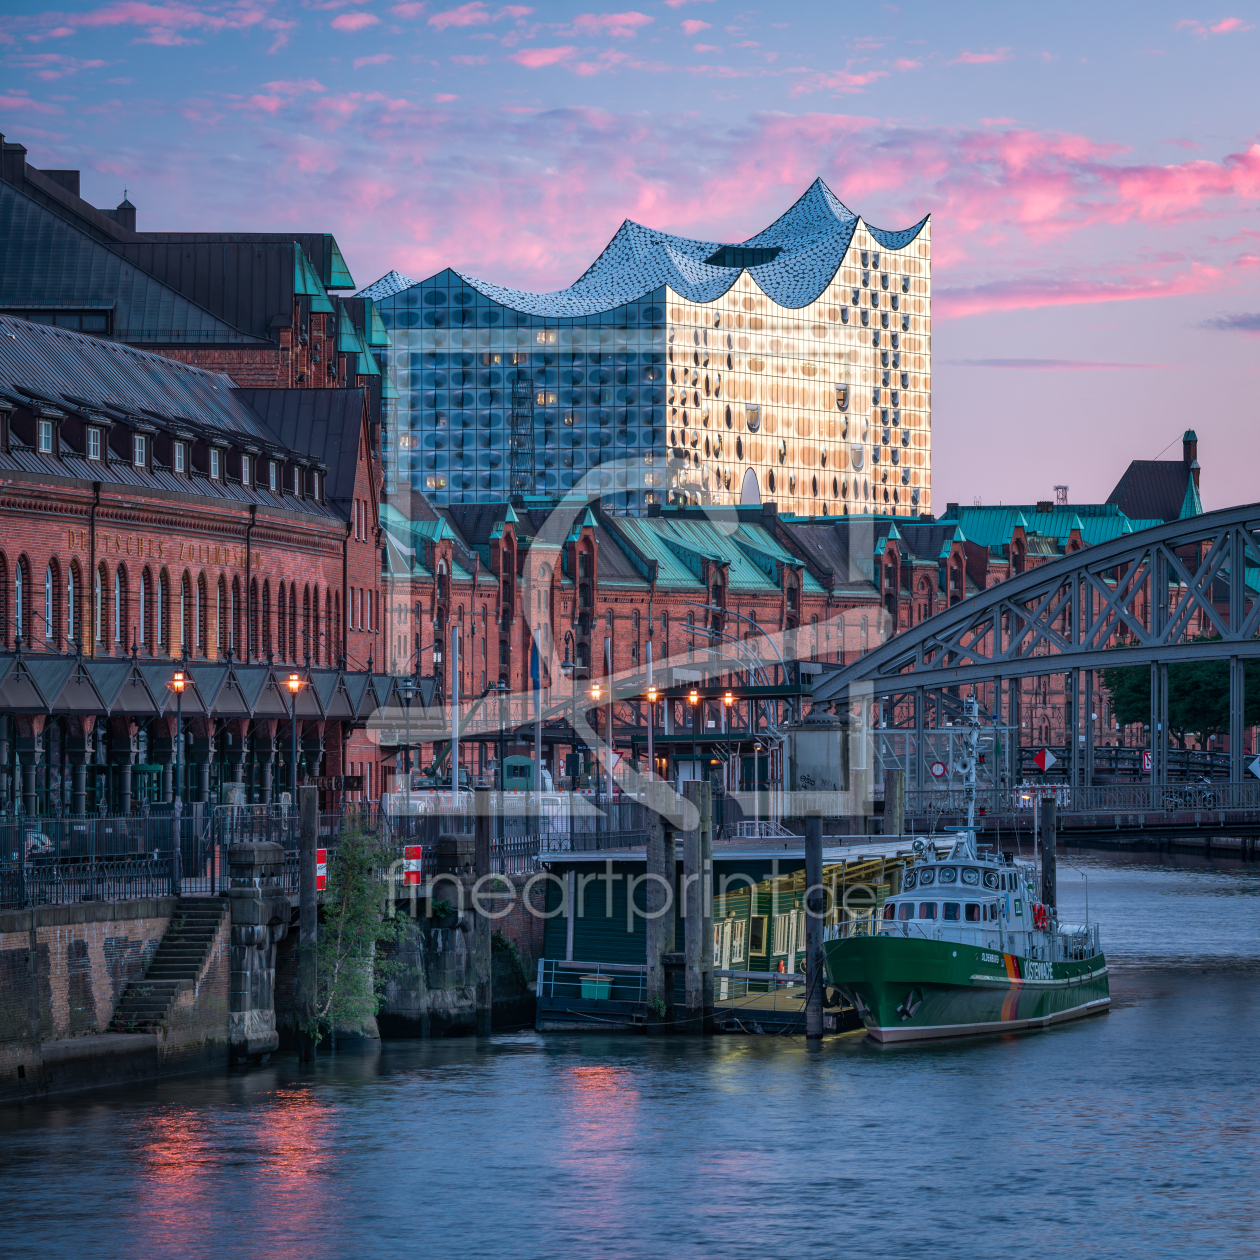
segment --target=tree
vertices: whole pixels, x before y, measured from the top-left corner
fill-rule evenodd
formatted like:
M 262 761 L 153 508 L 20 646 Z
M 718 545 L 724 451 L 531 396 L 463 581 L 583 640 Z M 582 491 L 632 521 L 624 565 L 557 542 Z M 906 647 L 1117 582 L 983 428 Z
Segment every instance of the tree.
M 311 1030 L 317 1039 L 331 1029 L 334 1045 L 337 1029 L 362 1031 L 368 1018 L 376 1013 L 385 978 L 376 959 L 376 944 L 396 941 L 399 921 L 383 914 L 385 892 L 378 839 L 356 824 L 342 836 L 329 864 L 317 950 L 318 969 L 316 1027 Z

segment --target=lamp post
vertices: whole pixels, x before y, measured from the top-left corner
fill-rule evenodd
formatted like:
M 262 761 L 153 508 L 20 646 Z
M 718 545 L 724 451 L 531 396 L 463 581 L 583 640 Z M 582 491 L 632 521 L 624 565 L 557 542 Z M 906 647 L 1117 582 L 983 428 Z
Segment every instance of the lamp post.
M 729 689 L 724 696 L 724 724 L 726 729 L 727 745 L 727 790 L 730 795 L 731 765 L 731 720 L 733 711 L 734 695 Z M 736 792 L 738 789 L 738 783 L 736 783 Z
M 415 692 L 416 684 L 414 674 L 400 686 L 400 693 L 404 703 L 406 718 L 406 743 L 404 751 L 404 772 L 406 779 L 406 811 L 409 817 L 411 812 L 411 790 L 412 792 L 410 741 L 410 711 Z
M 697 726 L 698 722 L 698 708 L 700 701 L 698 690 L 694 685 L 689 691 L 688 702 L 691 707 L 692 729 L 693 773 L 692 778 L 698 780 Z
M 174 812 L 179 815 L 182 805 L 181 794 L 182 750 L 183 741 L 182 720 L 182 697 L 186 683 L 186 673 L 182 669 L 175 672 L 169 686 L 176 695 L 177 709 L 177 726 L 175 776 L 175 799 Z
M 292 798 L 291 803 L 294 808 L 298 805 L 296 795 L 298 772 L 298 733 L 296 709 L 297 697 L 303 684 L 299 675 L 295 672 L 289 675 L 287 685 L 291 699 L 292 752 L 291 757 L 292 771 L 291 794 Z
M 598 750 L 598 707 L 602 692 L 598 681 L 593 681 L 590 690 L 590 696 L 596 705 L 592 718 L 592 726 L 594 730 L 596 742 L 596 754 Z M 597 811 L 601 803 L 600 799 L 599 776 L 596 775 L 596 805 Z M 597 815 L 597 828 L 600 824 L 600 819 Z

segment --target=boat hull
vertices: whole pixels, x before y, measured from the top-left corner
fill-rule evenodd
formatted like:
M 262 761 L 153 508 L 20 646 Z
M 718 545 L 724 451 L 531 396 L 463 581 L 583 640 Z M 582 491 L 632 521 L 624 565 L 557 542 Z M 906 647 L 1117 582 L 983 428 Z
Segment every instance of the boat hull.
M 1050 963 L 952 941 L 877 935 L 827 941 L 823 948 L 828 983 L 839 990 L 855 1008 L 872 1038 L 887 1043 L 1030 1030 L 1107 1011 L 1110 1004 L 1108 970 L 1103 953 L 1077 961 Z

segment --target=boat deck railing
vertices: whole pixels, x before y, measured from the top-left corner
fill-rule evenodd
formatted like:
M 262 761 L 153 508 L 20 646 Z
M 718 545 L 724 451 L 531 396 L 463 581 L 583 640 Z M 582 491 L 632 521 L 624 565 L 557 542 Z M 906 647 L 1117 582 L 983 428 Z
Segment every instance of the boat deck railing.
M 971 926 L 932 920 L 892 920 L 860 918 L 825 927 L 824 940 L 836 940 L 854 937 L 878 935 L 965 944 L 989 951 L 1015 954 L 1022 957 L 1060 962 L 1085 960 L 1101 953 L 1099 925 L 1060 925 L 1054 933 L 1004 930 L 999 923 Z

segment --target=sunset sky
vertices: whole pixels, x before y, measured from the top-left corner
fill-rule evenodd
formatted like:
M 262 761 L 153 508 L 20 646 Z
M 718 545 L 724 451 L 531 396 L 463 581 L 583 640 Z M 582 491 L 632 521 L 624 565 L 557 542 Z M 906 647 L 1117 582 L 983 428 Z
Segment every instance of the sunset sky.
M 1037 500 L 1067 482 L 1073 502 L 1103 500 L 1131 458 L 1177 457 L 1184 428 L 1198 430 L 1206 507 L 1260 499 L 1260 216 L 1260 6 L 1203 11 L 1181 4 L 1047 6 L 795 3 L 742 6 L 718 0 L 667 0 L 611 13 L 579 4 L 293 3 L 90 3 L 55 10 L 10 0 L 0 21 L 0 133 L 27 146 L 34 166 L 81 168 L 86 199 L 113 207 L 128 189 L 141 230 L 331 230 L 360 286 L 392 268 L 418 279 L 446 266 L 499 283 L 545 290 L 566 286 L 588 266 L 624 218 L 700 238 L 740 241 L 769 224 L 819 175 L 854 212 L 887 229 L 934 217 L 934 504 Z

